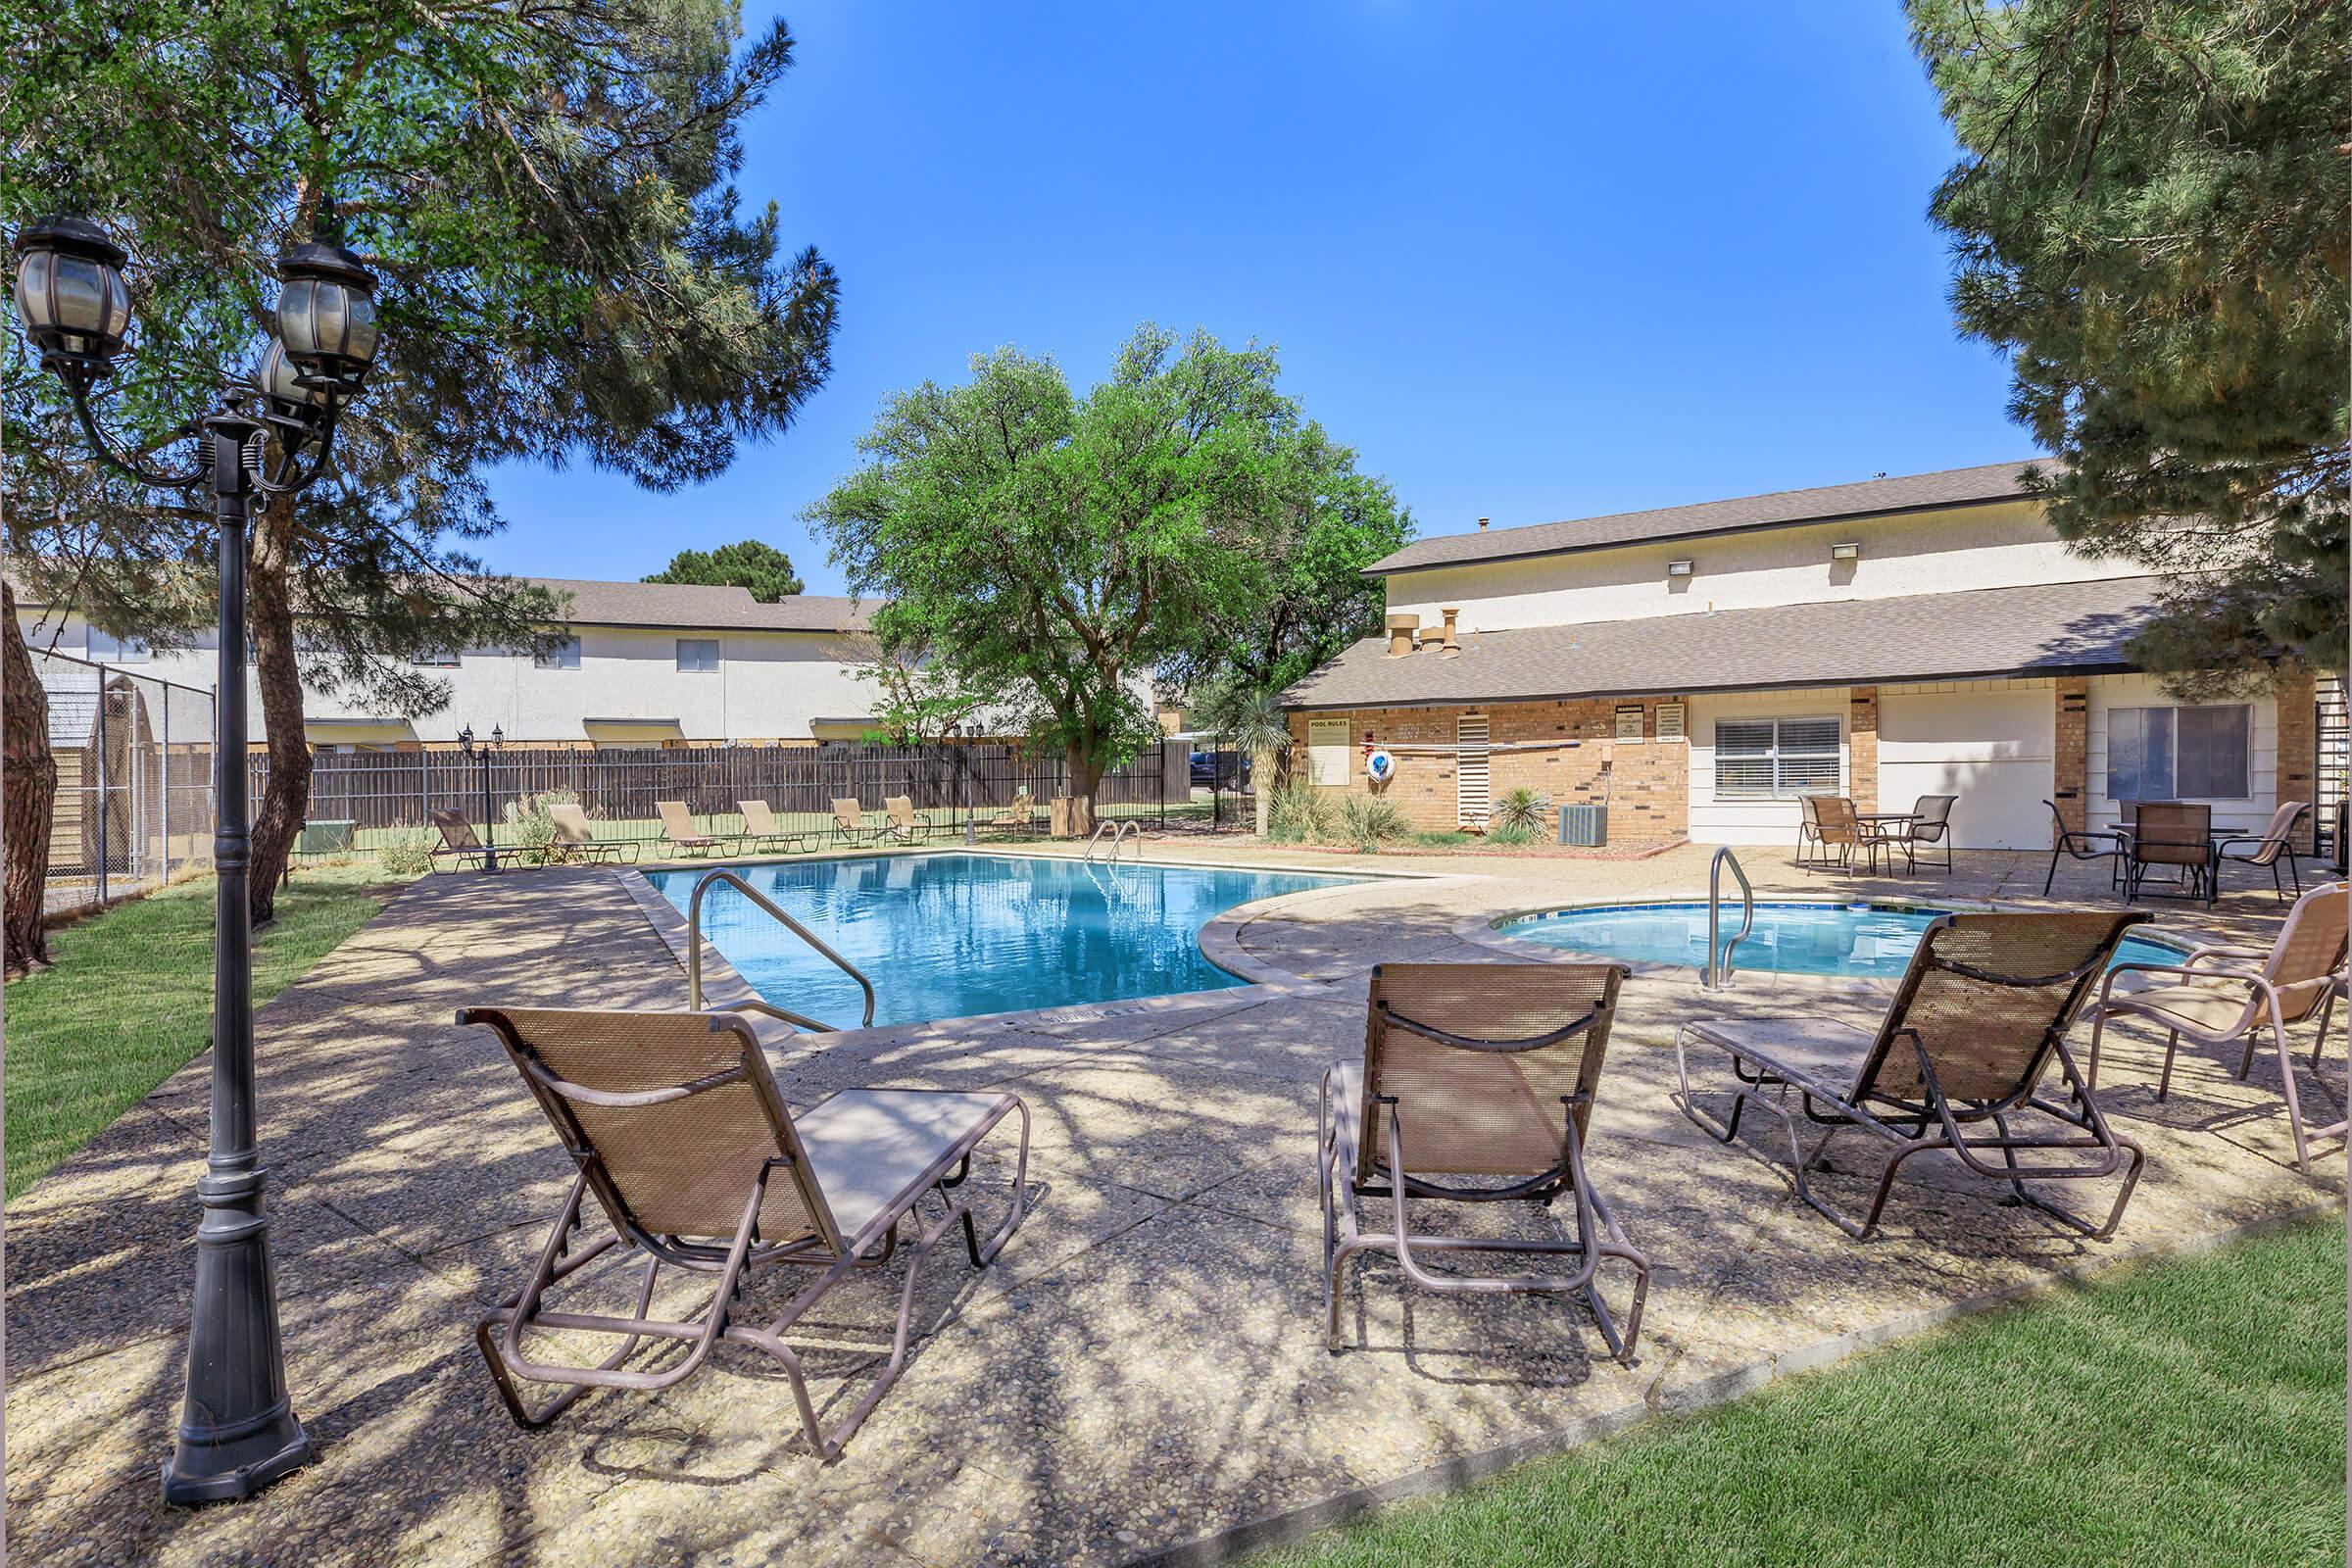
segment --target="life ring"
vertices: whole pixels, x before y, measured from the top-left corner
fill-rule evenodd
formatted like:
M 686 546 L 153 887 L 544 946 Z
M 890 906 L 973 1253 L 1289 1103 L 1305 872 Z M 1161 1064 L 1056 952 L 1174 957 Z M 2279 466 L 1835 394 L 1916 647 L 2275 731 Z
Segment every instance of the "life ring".
M 1367 777 L 1373 784 L 1386 784 L 1392 780 L 1396 771 L 1396 761 L 1391 753 L 1385 749 L 1374 749 L 1369 754 L 1365 762 Z

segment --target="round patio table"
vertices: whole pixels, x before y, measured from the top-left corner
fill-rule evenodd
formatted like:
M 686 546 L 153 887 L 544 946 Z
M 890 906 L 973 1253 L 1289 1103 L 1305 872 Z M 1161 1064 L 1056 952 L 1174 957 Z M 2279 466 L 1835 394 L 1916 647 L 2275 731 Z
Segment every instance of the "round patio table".
M 1920 814 L 1917 810 L 1904 811 L 1856 812 L 1856 822 L 1869 826 L 1873 830 L 1868 842 L 1873 850 L 1873 864 L 1877 861 L 1877 850 L 1883 848 L 1890 849 L 1904 841 L 1908 834 L 1888 833 L 1887 824 L 1907 823 L 1917 820 Z M 1888 859 L 1888 874 L 1892 874 L 1890 854 Z

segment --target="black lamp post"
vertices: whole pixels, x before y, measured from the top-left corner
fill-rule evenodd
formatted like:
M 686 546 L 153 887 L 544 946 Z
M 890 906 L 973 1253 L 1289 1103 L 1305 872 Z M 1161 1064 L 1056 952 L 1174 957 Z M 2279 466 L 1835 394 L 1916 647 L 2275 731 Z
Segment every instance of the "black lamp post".
M 485 834 L 482 869 L 485 874 L 495 874 L 501 869 L 498 863 L 495 843 L 495 818 L 493 803 L 492 761 L 494 754 L 503 747 L 503 726 L 495 725 L 488 739 L 477 747 L 471 728 L 468 724 L 459 732 L 457 739 L 466 758 L 479 762 L 481 769 L 481 794 Z
M 377 350 L 372 275 L 341 247 L 316 240 L 295 246 L 280 260 L 276 329 L 249 391 L 235 393 L 182 433 L 192 447 L 181 466 L 160 467 L 119 449 L 102 431 L 90 398 L 124 350 L 130 311 L 122 270 L 128 256 L 93 223 L 62 216 L 29 225 L 19 235 L 16 297 L 20 322 L 46 367 L 64 381 L 87 443 L 99 459 L 144 484 L 209 495 L 219 526 L 219 647 L 216 754 L 216 951 L 209 1160 L 197 1187 L 201 1210 L 184 1403 L 172 1452 L 161 1471 L 165 1500 L 185 1503 L 246 1497 L 314 1457 L 286 1387 L 256 1124 L 250 960 L 245 618 L 246 533 L 251 497 L 298 494 L 324 472 L 340 413 L 359 392 Z

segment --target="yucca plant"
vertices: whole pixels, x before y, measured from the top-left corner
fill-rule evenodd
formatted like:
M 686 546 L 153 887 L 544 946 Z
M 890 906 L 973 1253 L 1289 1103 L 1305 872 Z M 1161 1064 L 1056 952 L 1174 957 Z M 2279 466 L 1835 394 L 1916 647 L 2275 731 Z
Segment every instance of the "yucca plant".
M 1490 819 L 1490 837 L 1497 842 L 1518 843 L 1534 842 L 1542 837 L 1549 805 L 1548 795 L 1521 786 L 1505 792 L 1494 806 Z
M 1268 837 L 1278 843 L 1311 842 L 1328 836 L 1332 826 L 1332 808 L 1321 792 L 1306 784 L 1285 784 L 1274 788 L 1269 799 Z
M 1400 810 L 1388 800 L 1367 796 L 1349 796 L 1341 804 L 1339 824 L 1342 837 L 1360 853 L 1377 854 L 1381 844 L 1407 836 L 1409 828 Z

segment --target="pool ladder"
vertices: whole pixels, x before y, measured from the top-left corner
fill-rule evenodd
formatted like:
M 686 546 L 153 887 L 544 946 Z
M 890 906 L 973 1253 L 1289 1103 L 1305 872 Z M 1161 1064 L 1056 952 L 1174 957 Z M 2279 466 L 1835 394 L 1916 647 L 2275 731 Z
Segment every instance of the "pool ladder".
M 1110 846 L 1106 858 L 1107 863 L 1116 864 L 1122 844 L 1132 837 L 1140 838 L 1140 829 L 1134 821 L 1127 819 L 1115 819 L 1100 822 L 1089 839 L 1084 858 L 1092 863 L 1104 833 L 1110 834 Z
M 1710 865 L 1708 910 L 1708 950 L 1701 975 L 1702 988 L 1720 989 L 1728 986 L 1733 972 L 1731 952 L 1752 932 L 1755 913 L 1755 903 L 1752 886 L 1729 846 L 1718 849 Z M 1743 901 L 1743 914 L 1740 928 L 1727 944 L 1720 937 L 1721 896 L 1721 871 L 1728 863 L 1740 885 Z
M 688 906 L 687 962 L 690 1010 L 703 1011 L 701 914 L 705 896 L 715 882 L 729 885 L 857 981 L 864 994 L 861 1027 L 872 1026 L 876 1004 L 875 990 L 869 979 L 854 964 L 807 927 L 729 869 L 711 869 L 698 879 Z M 793 1026 L 818 1032 L 832 1032 L 836 1027 L 757 999 L 745 999 L 732 1005 L 771 1015 Z

